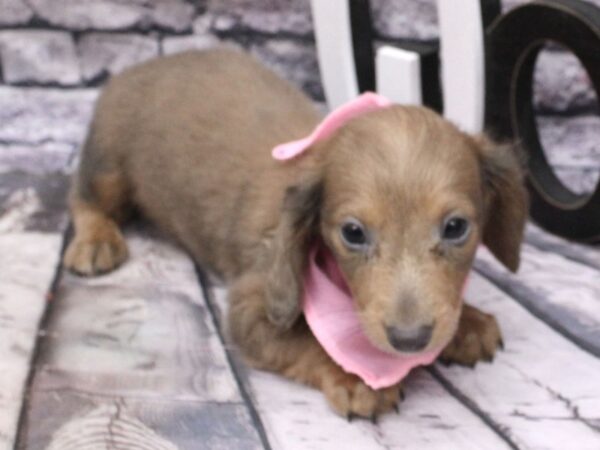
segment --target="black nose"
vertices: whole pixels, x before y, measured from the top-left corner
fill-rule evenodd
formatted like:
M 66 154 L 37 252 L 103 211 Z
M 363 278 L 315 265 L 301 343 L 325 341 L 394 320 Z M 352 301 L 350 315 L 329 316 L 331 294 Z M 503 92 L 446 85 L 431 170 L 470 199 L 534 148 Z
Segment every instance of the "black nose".
M 416 352 L 425 348 L 430 341 L 433 329 L 433 325 L 425 325 L 408 328 L 403 328 L 392 326 L 386 327 L 387 336 L 390 343 L 396 350 L 404 352 Z

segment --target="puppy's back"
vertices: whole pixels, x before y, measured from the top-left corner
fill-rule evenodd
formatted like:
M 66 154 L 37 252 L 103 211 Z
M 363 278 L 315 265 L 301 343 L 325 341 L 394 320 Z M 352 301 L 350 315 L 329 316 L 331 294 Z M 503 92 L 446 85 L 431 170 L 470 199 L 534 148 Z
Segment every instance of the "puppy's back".
M 220 144 L 227 142 L 234 146 L 239 142 L 231 138 L 239 137 L 245 147 L 262 147 L 275 145 L 287 139 L 302 136 L 313 127 L 317 119 L 312 105 L 305 96 L 288 83 L 244 53 L 229 49 L 217 49 L 205 51 L 194 51 L 158 58 L 132 68 L 113 78 L 106 86 L 98 102 L 93 126 L 94 130 L 109 134 L 116 140 L 126 137 L 137 141 L 143 136 L 151 135 L 158 138 L 167 139 L 174 136 L 178 142 L 187 137 L 215 142 L 225 135 Z M 175 136 L 174 130 L 180 131 L 182 135 Z
M 258 240 L 264 231 L 276 223 L 284 185 L 290 182 L 286 169 L 271 159 L 270 151 L 276 144 L 304 136 L 312 130 L 319 119 L 312 105 L 303 94 L 243 53 L 232 50 L 214 50 L 202 52 L 189 52 L 157 59 L 125 71 L 110 81 L 98 101 L 96 112 L 82 158 L 80 178 L 89 180 L 97 170 L 115 170 L 120 172 L 134 203 L 150 218 L 175 236 L 198 258 L 222 272 L 235 272 L 232 261 L 240 259 L 245 248 L 255 247 L 258 243 L 243 241 L 250 236 Z

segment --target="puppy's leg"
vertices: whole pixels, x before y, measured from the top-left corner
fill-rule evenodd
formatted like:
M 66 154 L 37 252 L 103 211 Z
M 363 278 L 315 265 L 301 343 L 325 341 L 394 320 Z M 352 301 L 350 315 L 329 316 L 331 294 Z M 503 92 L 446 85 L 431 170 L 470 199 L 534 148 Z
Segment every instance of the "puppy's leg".
M 456 363 L 473 367 L 478 360 L 492 361 L 497 348 L 502 346 L 502 339 L 500 329 L 494 316 L 483 312 L 469 305 L 464 304 L 457 332 L 451 342 L 444 350 L 440 356 L 440 360 L 445 363 Z
M 265 302 L 265 280 L 262 274 L 246 274 L 235 283 L 230 291 L 229 324 L 231 334 L 237 345 L 241 348 L 246 359 L 255 367 L 280 373 L 289 378 L 322 390 L 331 406 L 340 415 L 350 418 L 354 415 L 374 419 L 381 413 L 397 407 L 401 390 L 399 385 L 387 389 L 373 390 L 366 385 L 356 376 L 345 372 L 324 351 L 312 334 L 304 320 L 299 320 L 289 331 L 279 331 L 267 317 Z
M 78 274 L 88 276 L 104 273 L 114 269 L 126 259 L 128 253 L 126 244 L 117 224 L 117 220 L 123 217 L 127 191 L 123 177 L 118 171 L 85 173 L 85 170 L 78 175 L 80 177 L 74 184 L 70 197 L 70 210 L 74 226 L 75 234 L 68 247 L 64 257 L 63 263 L 66 268 Z

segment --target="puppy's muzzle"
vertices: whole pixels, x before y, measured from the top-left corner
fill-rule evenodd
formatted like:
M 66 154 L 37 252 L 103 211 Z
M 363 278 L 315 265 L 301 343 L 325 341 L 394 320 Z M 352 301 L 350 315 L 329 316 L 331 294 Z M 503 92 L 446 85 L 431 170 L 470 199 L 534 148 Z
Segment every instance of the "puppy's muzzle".
M 433 330 L 433 325 L 423 325 L 415 327 L 405 328 L 394 326 L 387 326 L 386 328 L 387 337 L 390 344 L 397 350 L 403 352 L 416 352 L 422 350 L 427 346 L 431 339 Z

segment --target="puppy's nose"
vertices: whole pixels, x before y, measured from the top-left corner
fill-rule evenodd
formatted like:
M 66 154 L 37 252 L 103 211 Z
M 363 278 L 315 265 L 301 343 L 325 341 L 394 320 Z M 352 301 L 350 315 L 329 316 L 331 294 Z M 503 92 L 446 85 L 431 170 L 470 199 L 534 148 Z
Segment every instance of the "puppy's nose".
M 394 326 L 390 326 L 386 327 L 387 337 L 389 342 L 396 350 L 404 352 L 416 352 L 425 348 L 430 341 L 433 329 L 433 325 L 422 325 L 416 327 L 406 328 L 402 328 Z

